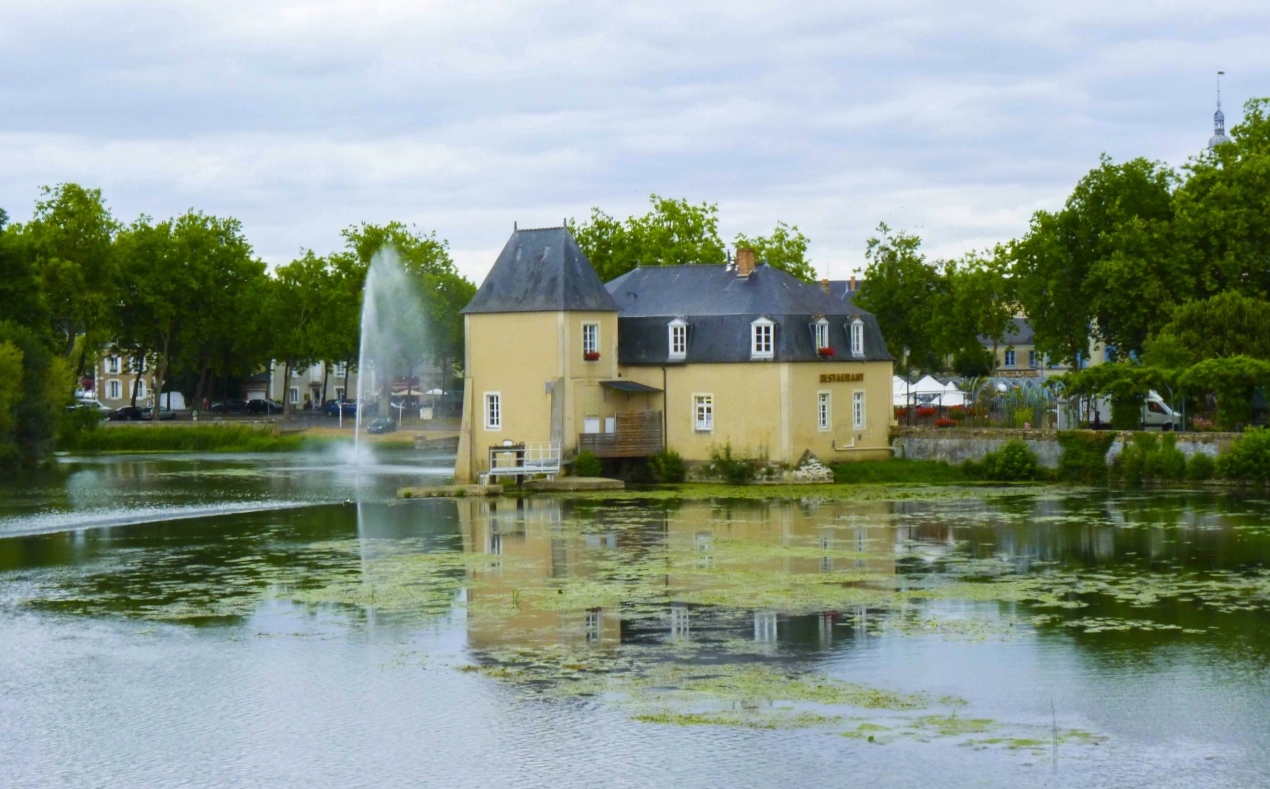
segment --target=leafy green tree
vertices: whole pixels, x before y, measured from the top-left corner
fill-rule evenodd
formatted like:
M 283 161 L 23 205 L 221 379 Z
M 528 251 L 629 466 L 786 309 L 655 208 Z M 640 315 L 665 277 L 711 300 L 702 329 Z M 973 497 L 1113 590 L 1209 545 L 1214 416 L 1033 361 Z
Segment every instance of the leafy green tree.
M 934 348 L 941 357 L 954 357 L 954 366 L 964 375 L 982 375 L 992 373 L 1000 344 L 1008 342 L 1016 307 L 1008 272 L 1008 260 L 999 248 L 992 257 L 971 252 L 959 260 L 947 262 L 940 273 L 932 310 L 930 331 Z M 991 352 L 984 348 L 980 338 L 989 340 L 992 344 Z
M 265 297 L 265 312 L 272 330 L 274 357 L 284 362 L 284 387 L 290 382 L 293 370 L 311 363 L 319 358 L 323 349 L 321 345 L 322 334 L 317 327 L 331 293 L 331 273 L 328 261 L 309 250 L 302 257 L 276 269 Z M 287 396 L 284 400 L 284 413 L 289 416 L 294 413 L 295 404 Z
M 783 270 L 807 282 L 815 282 L 816 273 L 807 257 L 809 239 L 795 226 L 790 226 L 783 222 L 778 222 L 777 227 L 767 236 L 748 237 L 743 234 L 738 234 L 735 239 L 735 247 L 754 249 L 757 260 Z
M 1180 253 L 1196 277 L 1197 294 L 1204 297 L 1232 290 L 1257 298 L 1270 299 L 1270 98 L 1251 99 L 1245 104 L 1243 120 L 1231 130 L 1231 142 L 1205 152 L 1186 165 L 1187 178 L 1175 196 L 1176 224 Z
M 1009 247 L 1018 296 L 1034 328 L 1037 348 L 1056 362 L 1074 365 L 1085 354 L 1091 335 L 1126 352 L 1141 352 L 1143 342 L 1166 313 L 1176 293 L 1189 293 L 1189 279 L 1170 248 L 1173 172 L 1160 163 L 1137 159 L 1117 165 L 1104 156 L 1099 166 L 1082 178 L 1060 212 L 1036 212 L 1027 233 Z
M 0 216 L 0 317 L 31 328 L 52 343 L 54 336 L 37 269 L 28 236 L 20 232 L 20 228 L 11 226 L 6 230 L 4 226 L 8 216 Z
M 1259 387 L 1270 387 L 1270 362 L 1243 356 L 1207 359 L 1198 363 L 1181 375 L 1180 382 L 1183 388 L 1193 394 L 1210 394 L 1215 396 L 1217 405 L 1217 421 L 1224 430 L 1236 430 L 1250 422 L 1254 390 Z
M 937 268 L 927 263 L 920 250 L 921 241 L 918 236 L 901 232 L 893 234 L 884 222 L 877 227 L 879 235 L 868 240 L 865 254 L 868 261 L 864 274 L 864 281 L 855 297 L 855 303 L 874 314 L 891 353 L 899 361 L 907 376 L 914 364 L 924 369 L 938 368 L 936 341 L 932 334 L 932 316 L 939 294 L 941 274 Z
M 9 322 L 0 321 L 0 377 L 5 381 L 0 386 L 0 470 L 34 469 L 53 449 L 55 419 L 70 400 L 71 378 L 67 362 L 50 351 L 43 336 L 35 330 Z
M 452 363 L 464 357 L 464 323 L 461 311 L 475 295 L 476 286 L 459 273 L 450 256 L 447 242 L 438 238 L 435 232 L 424 234 L 397 221 L 383 225 L 363 224 L 345 229 L 346 252 L 352 253 L 353 259 L 337 257 L 332 259 L 343 300 L 340 314 L 355 327 L 351 336 L 359 337 L 362 290 L 367 269 L 374 254 L 389 247 L 396 252 L 404 269 L 415 278 L 422 304 L 427 344 L 414 358 L 404 360 L 405 366 L 415 370 L 426 361 L 431 361 L 444 372 L 443 388 L 449 388 Z M 349 294 L 355 294 L 355 301 L 348 301 Z M 346 308 L 355 304 L 356 308 L 350 312 Z
M 216 340 L 216 333 L 228 329 L 220 324 L 236 319 L 234 292 L 242 289 L 243 281 L 264 273 L 252 259 L 252 252 L 237 220 L 190 211 L 179 217 L 154 224 L 145 215 L 119 234 L 117 241 L 120 276 L 117 341 L 141 361 L 153 357 L 156 399 L 166 390 L 176 367 L 189 361 L 186 346 L 197 349 L 203 342 Z
M 567 225 L 602 281 L 609 281 L 637 267 L 644 266 L 725 263 L 727 256 L 718 231 L 718 204 L 706 203 L 695 205 L 685 200 L 670 199 L 653 194 L 650 198 L 652 209 L 643 216 L 631 217 L 624 221 L 615 219 L 597 208 L 593 208 L 589 220 L 584 223 L 569 221 Z
M 61 334 L 63 355 L 69 357 L 76 350 L 76 339 L 85 334 L 88 341 L 82 345 L 71 365 L 77 374 L 83 370 L 87 347 L 99 347 L 108 328 L 115 299 L 116 271 L 113 249 L 114 237 L 119 227 L 103 200 L 100 190 L 88 189 L 71 182 L 43 188 L 31 222 L 20 229 L 29 238 L 45 302 L 55 329 Z
M 1195 360 L 1241 356 L 1270 360 L 1270 301 L 1249 296 L 1233 290 L 1224 292 L 1205 300 L 1187 302 L 1174 309 L 1170 321 L 1159 333 L 1159 339 L 1169 338 L 1185 349 Z

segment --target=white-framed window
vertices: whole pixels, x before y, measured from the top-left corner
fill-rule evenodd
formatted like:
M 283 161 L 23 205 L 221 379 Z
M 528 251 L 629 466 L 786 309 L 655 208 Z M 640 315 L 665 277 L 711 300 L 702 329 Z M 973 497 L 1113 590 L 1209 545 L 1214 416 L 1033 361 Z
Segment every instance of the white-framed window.
M 601 422 L 600 417 L 596 416 L 585 416 L 583 424 L 583 434 L 600 434 Z
M 861 429 L 866 426 L 865 392 L 856 390 L 853 394 L 853 423 L 855 428 Z
M 864 356 L 864 322 L 857 317 L 850 325 L 851 350 L 852 356 Z
M 122 385 L 120 380 L 111 380 L 106 383 L 106 395 L 107 399 L 116 400 L 122 399 Z
M 139 399 L 144 399 L 147 395 L 147 389 L 145 379 L 137 379 L 135 383 L 136 397 Z
M 299 404 L 300 389 L 296 387 L 291 387 L 289 390 L 289 402 L 292 404 Z
M 829 338 L 829 322 L 822 318 L 814 324 L 815 332 L 815 342 L 818 350 L 830 347 Z
M 106 357 L 105 362 L 105 372 L 108 374 L 120 375 L 121 367 L 121 361 L 119 357 L 114 355 Z
M 1005 351 L 1004 358 L 1004 366 L 1008 368 L 1012 368 L 1016 366 L 1016 353 L 1014 349 L 1009 349 Z
M 683 320 L 677 319 L 670 322 L 669 327 L 669 357 L 672 359 L 683 359 L 686 357 L 687 335 L 687 325 Z
M 339 362 L 334 365 L 334 375 L 341 378 L 345 377 L 347 373 L 347 362 Z
M 484 395 L 484 400 L 485 430 L 501 430 L 501 393 L 497 392 L 486 392 Z
M 337 401 L 341 401 L 345 399 L 345 389 L 342 387 L 335 387 L 334 391 L 335 393 L 335 398 Z
M 713 394 L 693 394 L 694 406 L 694 429 L 699 432 L 713 432 Z
M 584 358 L 588 360 L 592 360 L 598 357 L 600 345 L 599 334 L 600 326 L 596 323 L 584 323 L 582 326 L 582 346 Z
M 818 431 L 826 431 L 831 428 L 832 412 L 832 408 L 831 393 L 827 391 L 820 391 L 817 398 L 818 402 L 817 407 Z
M 752 359 L 772 359 L 774 355 L 774 322 L 765 318 L 761 318 L 751 323 L 751 334 L 752 346 L 751 355 Z
M 1038 353 L 1034 350 L 1028 350 L 1028 366 L 1031 368 L 1036 368 L 1038 365 Z

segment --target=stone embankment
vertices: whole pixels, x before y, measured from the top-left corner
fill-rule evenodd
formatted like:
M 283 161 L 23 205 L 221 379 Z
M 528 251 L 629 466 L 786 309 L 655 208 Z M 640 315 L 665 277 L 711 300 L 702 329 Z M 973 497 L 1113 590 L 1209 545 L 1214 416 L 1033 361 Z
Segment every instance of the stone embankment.
M 1022 439 L 1035 452 L 1042 467 L 1056 468 L 1062 455 L 1055 431 L 1029 430 L 958 428 L 939 429 L 898 428 L 892 431 L 891 440 L 894 457 L 915 460 L 943 461 L 955 465 L 971 460 L 980 461 L 988 452 L 997 451 L 1009 440 Z M 1198 432 L 1178 432 L 1177 448 L 1188 458 L 1199 452 L 1215 457 L 1232 443 L 1239 434 L 1235 433 Z M 1132 432 L 1120 432 L 1108 453 L 1108 460 L 1114 458 L 1131 439 Z

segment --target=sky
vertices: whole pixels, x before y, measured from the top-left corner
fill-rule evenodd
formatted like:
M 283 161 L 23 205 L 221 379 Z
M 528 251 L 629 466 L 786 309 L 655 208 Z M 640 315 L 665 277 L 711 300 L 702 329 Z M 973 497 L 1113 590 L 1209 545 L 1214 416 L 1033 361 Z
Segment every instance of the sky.
M 780 221 L 797 225 L 811 240 L 810 256 L 819 273 L 838 280 L 863 267 L 865 243 L 879 223 L 920 234 L 931 257 L 952 257 L 1021 235 L 1035 210 L 1057 208 L 1103 152 L 1118 160 L 1143 156 L 1181 167 L 1212 134 L 1216 72 L 1221 68 L 1228 128 L 1238 122 L 1243 101 L 1270 93 L 1270 2 L 1243 0 L 1003 2 L 583 2 L 571 0 L 288 2 L 265 0 L 3 0 L 0 11 L 0 204 L 16 222 L 29 218 L 40 186 L 70 181 L 101 188 L 117 219 L 173 216 L 191 208 L 239 218 L 258 255 L 274 266 L 312 248 L 321 254 L 341 247 L 340 229 L 359 222 L 403 221 L 448 240 L 459 270 L 479 284 L 517 222 L 523 227 L 551 226 L 599 207 L 615 217 L 646 212 L 650 194 L 718 204 L 723 237 L 766 234 Z

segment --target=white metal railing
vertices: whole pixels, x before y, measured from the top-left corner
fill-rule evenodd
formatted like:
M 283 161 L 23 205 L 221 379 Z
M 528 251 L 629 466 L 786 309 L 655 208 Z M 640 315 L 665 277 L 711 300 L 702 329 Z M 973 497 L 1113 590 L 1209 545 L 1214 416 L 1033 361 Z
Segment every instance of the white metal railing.
M 561 469 L 561 445 L 556 442 L 547 443 L 489 447 L 489 476 L 508 475 L 530 475 L 541 474 L 553 477 L 559 474 Z

